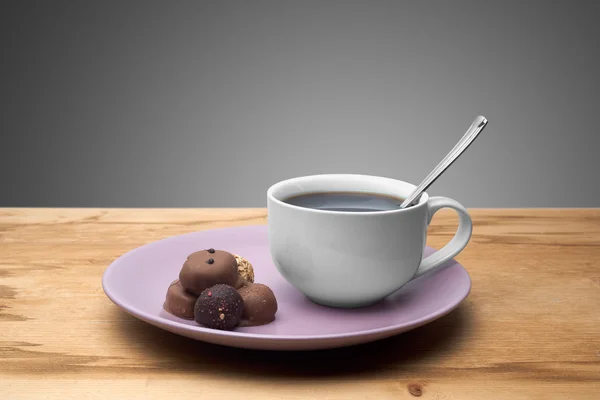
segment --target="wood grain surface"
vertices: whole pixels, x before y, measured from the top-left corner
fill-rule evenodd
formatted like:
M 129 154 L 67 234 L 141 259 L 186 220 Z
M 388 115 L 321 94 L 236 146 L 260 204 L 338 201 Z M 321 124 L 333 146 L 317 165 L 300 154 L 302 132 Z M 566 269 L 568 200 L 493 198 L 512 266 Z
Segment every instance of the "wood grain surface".
M 283 353 L 224 348 L 187 339 L 155 328 L 122 312 L 103 293 L 100 280 L 105 269 L 117 256 L 145 243 L 183 233 L 219 227 L 267 223 L 265 209 L 0 209 L 0 399 L 184 399 L 437 399 L 600 399 L 600 209 L 544 209 L 470 210 L 474 220 L 474 234 L 470 244 L 457 258 L 472 275 L 472 293 L 454 312 L 426 326 L 386 340 L 349 348 L 311 352 Z M 428 245 L 439 248 L 451 238 L 458 220 L 450 211 L 437 213 L 429 232 Z

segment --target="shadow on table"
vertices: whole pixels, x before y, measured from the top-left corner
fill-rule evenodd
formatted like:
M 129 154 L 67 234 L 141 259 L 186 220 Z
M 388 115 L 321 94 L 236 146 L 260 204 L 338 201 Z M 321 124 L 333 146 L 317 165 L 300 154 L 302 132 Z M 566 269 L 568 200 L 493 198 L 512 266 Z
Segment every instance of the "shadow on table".
M 167 372 L 187 372 L 212 373 L 220 375 L 239 375 L 256 379 L 283 378 L 323 378 L 378 374 L 391 369 L 407 368 L 417 362 L 456 351 L 472 333 L 472 317 L 468 303 L 464 303 L 451 313 L 426 325 L 391 338 L 370 343 L 343 348 L 323 350 L 292 352 L 264 351 L 232 348 L 200 342 L 170 333 L 138 320 L 126 314 L 118 319 L 119 328 L 125 337 L 132 341 L 132 345 L 143 348 L 156 361 L 147 366 L 153 369 L 161 369 Z

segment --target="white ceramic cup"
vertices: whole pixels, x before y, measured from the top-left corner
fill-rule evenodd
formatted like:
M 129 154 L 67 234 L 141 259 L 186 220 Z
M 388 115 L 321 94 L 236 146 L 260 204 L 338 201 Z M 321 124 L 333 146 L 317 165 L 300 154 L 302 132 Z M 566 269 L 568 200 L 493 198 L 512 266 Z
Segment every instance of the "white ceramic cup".
M 406 198 L 416 186 L 406 182 L 377 176 L 343 174 L 329 174 L 300 177 L 285 180 L 271 186 L 267 191 L 269 248 L 274 263 L 283 277 L 315 303 L 333 307 L 349 308 L 366 306 L 378 302 L 396 291 L 411 280 L 441 265 L 461 252 L 469 242 L 472 232 L 472 221 L 466 209 L 456 201 L 445 197 L 430 197 L 424 192 L 417 204 L 404 209 L 368 212 L 353 212 L 331 211 L 300 207 L 284 203 L 285 199 L 295 195 L 319 192 L 364 192 Z M 459 224 L 457 232 L 447 245 L 423 260 L 428 226 L 435 212 L 442 208 L 451 208 L 459 214 Z

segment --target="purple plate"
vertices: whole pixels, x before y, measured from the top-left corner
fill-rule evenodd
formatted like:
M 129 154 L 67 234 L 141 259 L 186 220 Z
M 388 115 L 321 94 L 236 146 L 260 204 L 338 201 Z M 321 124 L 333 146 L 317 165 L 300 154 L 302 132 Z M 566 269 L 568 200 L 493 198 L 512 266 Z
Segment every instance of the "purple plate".
M 268 247 L 267 225 L 259 225 L 201 231 L 173 237 L 144 245 L 125 254 L 113 262 L 104 273 L 102 284 L 106 295 L 118 306 L 128 313 L 155 326 L 186 337 L 216 344 L 235 347 L 270 350 L 309 350 L 349 346 L 386 338 L 426 324 L 452 311 L 466 298 L 470 291 L 471 283 L 468 273 L 462 266 L 453 260 L 441 267 L 412 281 L 380 303 L 368 307 L 356 309 L 338 309 L 321 306 L 313 303 L 281 277 L 271 259 Z M 278 310 L 275 321 L 267 325 L 255 327 L 237 328 L 232 331 L 221 331 L 204 328 L 194 322 L 178 318 L 164 311 L 162 307 L 169 284 L 178 277 L 179 271 L 187 255 L 195 251 L 211 247 L 238 254 L 251 262 L 255 272 L 255 282 L 268 285 L 274 292 L 278 301 Z M 427 247 L 426 256 L 435 250 Z

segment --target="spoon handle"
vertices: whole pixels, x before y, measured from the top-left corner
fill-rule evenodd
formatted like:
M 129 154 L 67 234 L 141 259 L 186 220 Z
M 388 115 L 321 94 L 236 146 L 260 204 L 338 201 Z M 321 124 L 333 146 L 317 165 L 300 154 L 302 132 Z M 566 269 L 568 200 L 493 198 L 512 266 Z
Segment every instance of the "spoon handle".
M 454 147 L 444 158 L 406 199 L 400 206 L 400 208 L 405 208 L 413 204 L 420 197 L 421 193 L 427 189 L 469 146 L 486 126 L 488 122 L 486 118 L 482 116 L 478 116 L 471 125 L 467 131 Z

